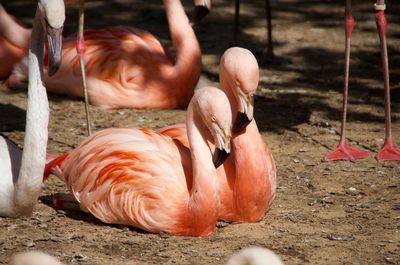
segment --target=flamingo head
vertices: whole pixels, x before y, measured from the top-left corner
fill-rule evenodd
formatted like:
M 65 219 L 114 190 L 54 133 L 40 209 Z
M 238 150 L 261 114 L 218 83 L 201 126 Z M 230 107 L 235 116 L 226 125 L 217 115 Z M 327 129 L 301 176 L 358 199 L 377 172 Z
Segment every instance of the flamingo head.
M 253 54 L 247 49 L 237 47 L 233 47 L 225 51 L 221 58 L 220 67 L 220 74 L 221 88 L 226 92 L 232 103 L 232 110 L 237 112 L 233 114 L 235 118 L 232 129 L 233 133 L 238 133 L 244 130 L 248 124 L 252 121 L 254 112 L 254 94 L 258 86 L 259 78 L 259 69 L 257 61 Z
M 191 24 L 194 25 L 198 24 L 210 11 L 211 9 L 211 0 L 195 0 L 195 6 L 192 13 Z
M 213 156 L 213 163 L 216 168 L 220 166 L 228 157 L 230 153 L 231 147 L 230 143 L 231 139 L 231 132 L 232 120 L 229 100 L 223 91 L 214 87 L 204 87 L 196 90 L 195 94 L 200 115 L 207 128 L 213 137 L 215 145 L 215 150 Z
M 54 75 L 57 71 L 61 63 L 62 53 L 62 35 L 63 27 L 65 19 L 65 8 L 63 0 L 39 0 L 38 5 L 38 9 L 40 13 L 41 17 L 42 24 L 47 37 L 48 49 L 48 75 L 50 76 Z

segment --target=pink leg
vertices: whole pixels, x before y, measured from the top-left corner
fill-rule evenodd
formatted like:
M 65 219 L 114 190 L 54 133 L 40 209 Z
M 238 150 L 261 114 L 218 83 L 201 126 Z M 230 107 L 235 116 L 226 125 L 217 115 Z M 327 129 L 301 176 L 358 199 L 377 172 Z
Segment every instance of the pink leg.
M 347 111 L 348 86 L 349 76 L 350 47 L 352 33 L 354 26 L 354 19 L 352 15 L 351 6 L 351 0 L 346 0 L 345 17 L 345 31 L 346 35 L 345 58 L 345 67 L 344 86 L 343 97 L 342 118 L 341 133 L 340 140 L 339 144 L 336 149 L 326 155 L 325 158 L 326 161 L 339 160 L 349 160 L 363 158 L 368 157 L 369 153 L 364 151 L 358 150 L 347 145 L 345 135 L 345 130 Z
M 395 160 L 400 161 L 400 150 L 396 148 L 392 141 L 391 126 L 391 120 L 390 97 L 389 72 L 387 49 L 386 40 L 386 28 L 387 22 L 384 13 L 385 4 L 383 0 L 377 1 L 376 6 L 375 17 L 380 39 L 381 53 L 383 71 L 384 81 L 385 107 L 385 142 L 380 151 L 377 153 L 376 158 L 378 160 Z

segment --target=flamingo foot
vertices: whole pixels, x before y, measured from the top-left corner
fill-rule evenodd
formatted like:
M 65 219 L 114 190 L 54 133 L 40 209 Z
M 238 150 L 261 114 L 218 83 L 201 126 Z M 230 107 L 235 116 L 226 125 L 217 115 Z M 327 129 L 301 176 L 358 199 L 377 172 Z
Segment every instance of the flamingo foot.
M 339 145 L 336 149 L 329 153 L 324 157 L 325 161 L 344 160 L 349 160 L 365 158 L 369 156 L 369 153 L 365 151 L 359 150 L 351 147 L 346 144 L 339 144 Z
M 376 159 L 380 161 L 385 160 L 400 161 L 400 149 L 396 148 L 392 143 L 385 143 L 382 147 L 380 151 L 377 153 L 376 158 Z
M 60 193 L 56 193 L 52 195 L 52 201 L 53 205 L 56 209 L 63 210 L 81 211 L 79 204 L 76 200 L 74 196 L 71 194 Z

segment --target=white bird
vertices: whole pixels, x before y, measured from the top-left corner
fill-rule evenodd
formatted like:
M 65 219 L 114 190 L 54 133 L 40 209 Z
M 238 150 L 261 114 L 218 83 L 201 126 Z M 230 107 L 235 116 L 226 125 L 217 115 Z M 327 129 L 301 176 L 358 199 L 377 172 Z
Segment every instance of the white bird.
M 47 38 L 49 51 L 48 74 L 51 75 L 57 71 L 61 61 L 61 51 L 62 31 L 65 18 L 65 9 L 63 0 L 39 0 L 34 20 L 28 56 L 29 68 L 28 98 L 27 102 L 26 119 L 26 125 L 23 152 L 13 143 L 0 135 L 0 216 L 7 217 L 11 217 L 28 216 L 32 214 L 33 208 L 41 191 L 42 180 L 45 163 L 48 134 L 48 128 L 49 110 L 46 90 L 42 83 L 43 69 L 43 61 L 44 39 Z

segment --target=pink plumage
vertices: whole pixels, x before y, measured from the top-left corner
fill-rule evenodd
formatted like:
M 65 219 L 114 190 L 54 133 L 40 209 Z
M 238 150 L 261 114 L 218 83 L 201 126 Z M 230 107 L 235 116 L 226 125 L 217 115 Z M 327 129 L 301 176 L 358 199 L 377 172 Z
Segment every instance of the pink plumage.
M 209 130 L 218 130 L 212 133 L 224 141 L 219 144 L 229 152 L 231 119 L 229 114 L 229 103 L 224 93 L 218 89 L 209 87 L 197 90 L 188 109 L 187 124 L 191 129 L 187 131 L 192 151 L 187 153 L 182 153 L 179 146 L 171 138 L 148 129 L 107 129 L 96 133 L 89 137 L 75 149 L 55 159 L 48 167 L 60 166 L 62 174 L 58 176 L 63 179 L 80 205 L 81 209 L 91 213 L 103 222 L 116 224 L 131 225 L 152 232 L 165 232 L 175 235 L 206 236 L 214 232 L 217 215 L 218 197 L 217 177 L 210 150 L 203 138 L 205 127 Z M 185 156 L 190 156 L 192 163 L 191 170 L 185 170 L 183 164 L 189 159 Z

